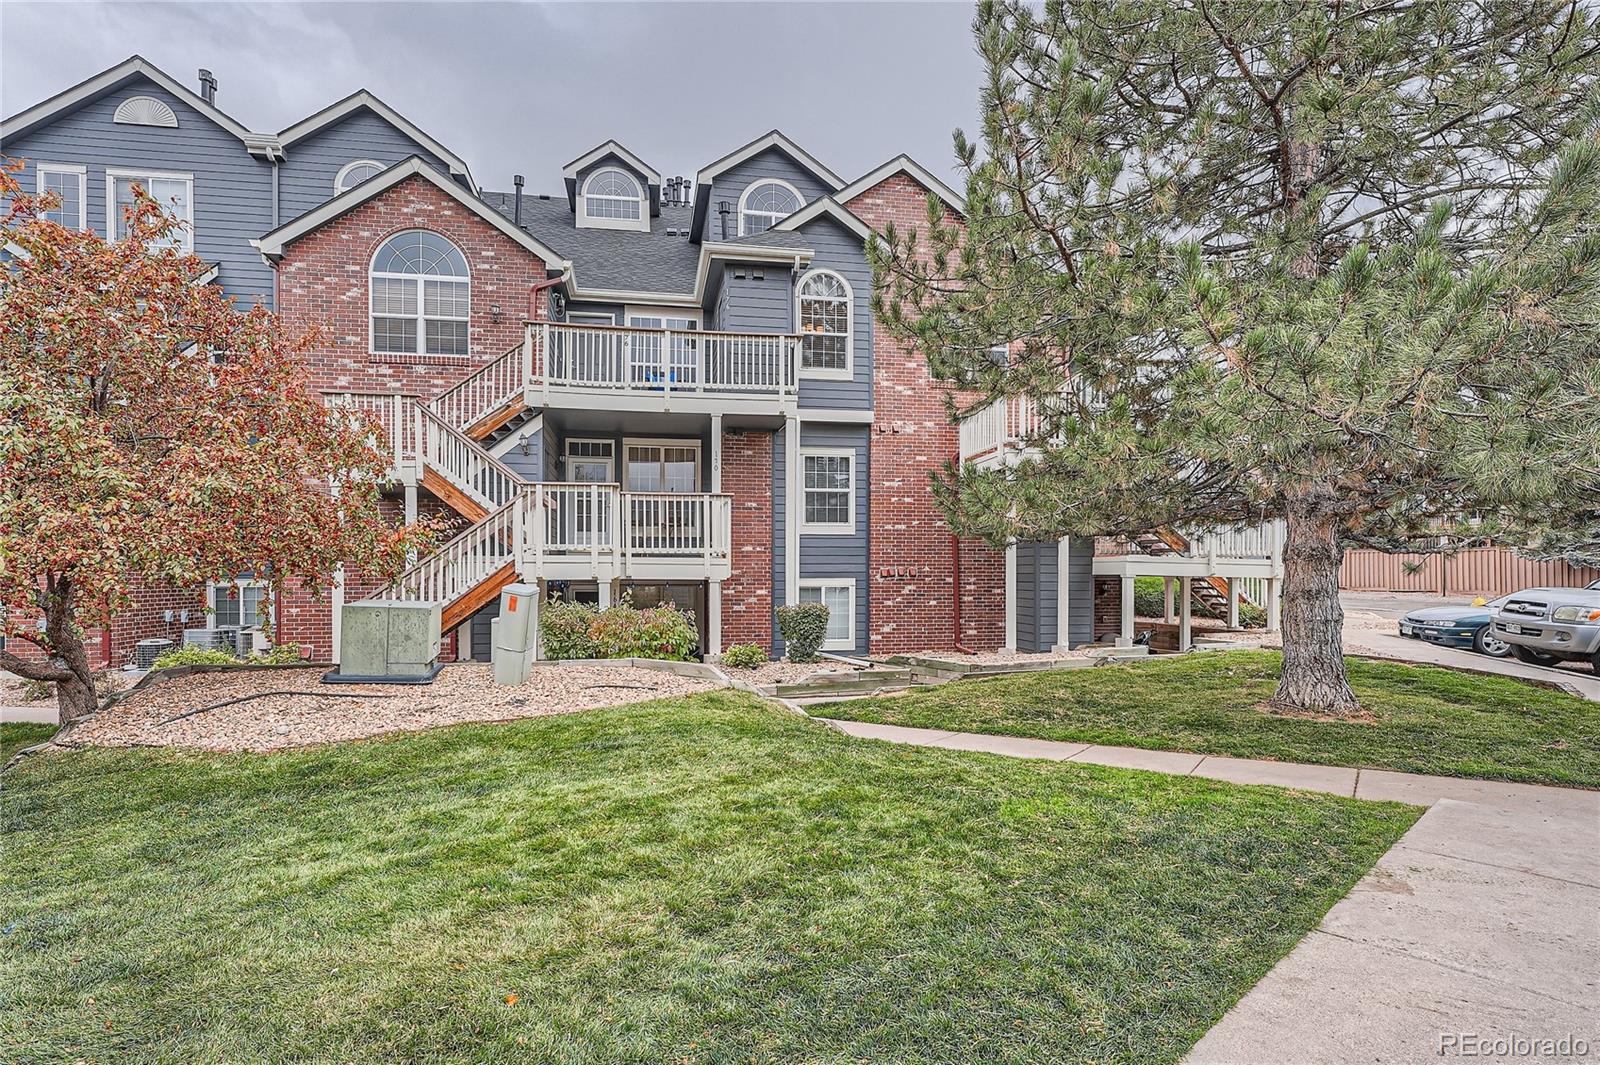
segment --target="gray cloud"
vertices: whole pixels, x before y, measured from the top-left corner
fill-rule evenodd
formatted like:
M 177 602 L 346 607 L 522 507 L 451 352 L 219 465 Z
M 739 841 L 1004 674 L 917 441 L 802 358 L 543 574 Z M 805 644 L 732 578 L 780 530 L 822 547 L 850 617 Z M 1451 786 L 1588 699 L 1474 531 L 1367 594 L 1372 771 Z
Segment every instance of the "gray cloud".
M 218 105 L 252 129 L 277 130 L 357 88 L 368 88 L 467 159 L 484 187 L 507 190 L 513 172 L 526 174 L 530 191 L 559 192 L 561 164 L 613 136 L 668 174 L 686 173 L 773 127 L 781 128 L 848 179 L 904 150 L 941 175 L 954 175 L 949 133 L 958 125 L 974 131 L 981 64 L 974 53 L 965 4 L 666 4 L 348 3 L 36 4 L 0 3 L 0 113 L 14 113 L 136 52 L 192 85 L 197 67 L 209 67 L 220 79 Z

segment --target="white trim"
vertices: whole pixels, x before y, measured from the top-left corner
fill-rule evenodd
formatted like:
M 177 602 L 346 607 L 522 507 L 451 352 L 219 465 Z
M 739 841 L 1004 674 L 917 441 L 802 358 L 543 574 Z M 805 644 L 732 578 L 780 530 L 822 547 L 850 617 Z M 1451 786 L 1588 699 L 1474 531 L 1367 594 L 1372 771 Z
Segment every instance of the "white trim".
M 346 178 L 350 171 L 357 167 L 366 166 L 376 167 L 379 172 L 387 168 L 387 164 L 377 160 L 369 159 L 357 159 L 345 164 L 337 173 L 333 185 L 333 192 L 335 196 L 349 190 L 345 185 Z
M 369 255 L 367 276 L 369 301 L 368 312 L 368 354 L 380 356 L 414 355 L 420 358 L 450 358 L 467 359 L 471 357 L 472 270 L 465 252 L 449 237 L 425 227 L 413 227 L 390 234 Z M 391 242 L 410 233 L 419 232 L 429 233 L 450 245 L 460 254 L 467 271 L 466 276 L 420 273 L 379 272 L 375 268 L 376 257 Z M 412 318 L 416 325 L 415 350 L 411 352 L 377 351 L 375 344 L 375 312 L 373 308 L 374 280 L 380 277 L 389 280 L 412 281 L 415 285 L 415 316 L 384 314 L 386 318 Z M 464 316 L 434 316 L 431 320 L 426 314 L 425 284 L 430 281 L 467 285 L 467 310 Z M 426 324 L 430 320 L 466 323 L 467 350 L 463 352 L 427 352 Z
M 180 127 L 176 113 L 170 105 L 157 97 L 146 94 L 128 96 L 120 102 L 113 112 L 113 123 L 174 129 Z
M 691 320 L 693 324 L 686 329 L 697 331 L 701 329 L 701 313 L 690 313 L 690 308 L 679 306 L 655 306 L 644 304 L 630 304 L 624 306 L 624 322 L 629 327 L 635 327 L 634 319 L 644 317 L 683 319 Z M 664 326 L 670 329 L 682 329 L 686 327 Z
M 849 607 L 847 614 L 849 625 L 849 633 L 847 638 L 825 639 L 821 646 L 821 650 L 840 651 L 854 650 L 856 646 L 857 583 L 854 577 L 838 577 L 836 578 L 805 578 L 798 581 L 796 592 L 796 602 L 804 602 L 799 597 L 799 592 L 808 589 L 817 589 L 819 593 L 819 600 L 826 605 L 825 593 L 828 588 L 844 588 L 848 590 L 849 598 Z M 830 610 L 830 622 L 833 617 Z
M 135 76 L 143 76 L 245 143 L 251 151 L 269 154 L 276 149 L 277 140 L 270 135 L 254 134 L 193 91 L 140 56 L 136 55 L 66 90 L 4 120 L 0 125 L 0 140 L 10 139 L 117 88 Z
M 897 174 L 904 174 L 934 194 L 959 213 L 965 215 L 966 205 L 962 196 L 909 156 L 901 154 L 875 168 L 838 191 L 835 196 L 842 203 L 846 203 Z
M 594 324 L 615 327 L 617 324 L 615 312 L 607 311 L 579 310 L 574 311 L 569 309 L 566 314 L 566 323 L 571 324 Z
M 1065 536 L 1058 541 L 1057 550 L 1057 638 L 1051 650 L 1058 653 L 1069 651 L 1071 647 L 1071 537 Z
M 637 170 L 647 179 L 648 183 L 658 186 L 662 185 L 662 177 L 660 172 L 646 163 L 638 156 L 612 138 L 599 145 L 564 165 L 563 170 L 564 177 L 575 179 L 578 172 L 588 165 L 613 154 Z
M 797 515 L 800 474 L 799 453 L 800 423 L 797 417 L 792 414 L 785 417 L 784 432 L 784 456 L 785 470 L 784 499 L 785 515 Z M 798 602 L 798 590 L 800 558 L 799 551 L 800 541 L 798 520 L 786 520 L 784 524 L 785 579 L 784 602 L 789 605 Z
M 1004 588 L 1005 606 L 1004 649 L 1013 652 L 1017 649 L 1018 633 L 1018 541 L 1012 540 L 1006 544 L 1004 556 Z M 1127 594 L 1127 599 L 1131 604 L 1132 596 L 1131 589 Z
M 797 376 L 816 379 L 851 380 L 854 376 L 854 321 L 856 308 L 853 288 L 847 278 L 837 271 L 829 268 L 817 268 L 808 271 L 800 277 L 795 285 L 793 309 L 793 329 L 803 338 L 796 369 Z M 806 334 L 801 327 L 801 303 L 805 297 L 803 290 L 807 280 L 820 275 L 830 275 L 839 281 L 845 289 L 847 331 L 844 335 L 846 362 L 844 368 L 809 368 L 805 366 L 804 338 Z
M 192 254 L 194 250 L 195 179 L 192 173 L 169 172 L 143 169 L 121 168 L 107 168 L 105 172 L 106 178 L 106 239 L 108 243 L 115 243 L 118 212 L 115 193 L 116 179 L 150 179 L 184 181 L 188 187 L 186 214 L 182 221 L 188 224 L 179 230 L 183 254 Z
M 801 447 L 799 451 L 798 522 L 801 535 L 854 535 L 857 531 L 856 499 L 859 471 L 857 449 L 852 447 Z M 805 465 L 808 458 L 846 458 L 849 463 L 849 485 L 846 491 L 848 519 L 843 523 L 814 523 L 807 520 L 806 509 L 808 489 L 805 483 Z M 831 489 L 815 489 L 819 491 L 835 491 Z
M 870 238 L 873 232 L 869 226 L 836 200 L 832 196 L 819 198 L 775 224 L 770 231 L 791 232 L 821 216 L 826 215 L 840 222 L 863 240 Z
M 875 412 L 871 409 L 844 409 L 807 407 L 800 410 L 799 417 L 803 424 L 809 425 L 814 424 L 840 423 L 845 424 L 872 424 L 875 419 Z
M 239 628 L 262 628 L 259 610 L 255 619 L 247 623 L 244 616 L 243 589 L 248 588 L 257 588 L 264 589 L 266 593 L 260 601 L 266 605 L 265 615 L 270 626 L 274 611 L 274 597 L 270 582 L 259 578 L 237 578 L 227 581 L 207 580 L 206 585 L 206 599 L 205 612 L 207 620 L 213 623 L 205 627 L 216 628 L 215 593 L 218 588 L 233 587 L 238 594 L 234 601 L 238 603 L 240 612 Z
M 476 188 L 466 162 L 366 89 L 362 89 L 288 127 L 276 134 L 276 143 L 283 148 L 339 121 L 355 111 L 366 107 L 447 164 L 451 174 L 463 177 L 471 188 Z
M 739 238 L 746 236 L 745 215 L 748 211 L 747 201 L 753 191 L 765 185 L 779 185 L 794 195 L 797 205 L 796 212 L 806 205 L 806 198 L 796 187 L 787 181 L 777 178 L 758 178 L 750 183 L 740 194 L 737 209 L 737 225 Z M 766 227 L 770 230 L 787 215 L 773 217 L 772 224 Z M 760 211 L 762 212 L 750 212 L 769 216 L 771 212 Z
M 548 267 L 566 269 L 571 265 L 556 252 L 512 223 L 508 218 L 416 156 L 412 156 L 357 186 L 271 231 L 252 243 L 269 262 L 282 256 L 287 245 L 374 198 L 409 177 L 420 176 L 533 254 L 542 258 Z
M 563 441 L 562 468 L 562 483 L 616 483 L 617 448 L 614 440 L 608 437 L 568 437 Z M 571 465 L 574 459 L 580 462 L 605 462 L 608 472 L 604 482 L 575 482 L 570 479 Z M 595 444 L 604 444 L 609 452 L 605 458 L 585 455 L 573 456 L 571 448 L 574 443 Z
M 76 164 L 58 164 L 42 162 L 36 164 L 36 192 L 40 195 L 45 194 L 44 179 L 45 173 L 76 175 L 78 179 L 79 216 L 76 228 L 80 231 L 87 231 L 87 184 L 86 179 L 87 171 L 85 166 Z
M 716 176 L 770 148 L 776 147 L 782 150 L 826 182 L 833 191 L 844 187 L 843 179 L 780 131 L 776 129 L 736 149 L 701 169 L 696 175 L 696 187 L 708 187 Z
M 648 232 L 650 227 L 648 192 L 635 174 L 620 166 L 603 166 L 587 175 L 577 193 L 578 205 L 577 222 L 578 228 L 590 228 Z M 624 178 L 638 190 L 638 196 L 590 193 L 589 188 L 600 176 L 614 174 Z M 597 200 L 637 204 L 638 217 L 612 217 L 590 214 L 589 203 L 591 195 Z
M 689 494 L 701 493 L 704 456 L 702 442 L 699 438 L 681 438 L 635 437 L 623 436 L 621 443 L 621 475 L 618 480 L 623 491 L 635 491 L 628 487 L 628 449 L 635 446 L 665 448 L 669 447 L 688 448 L 692 447 L 695 452 L 695 460 L 694 487 Z M 669 494 L 670 490 L 663 488 L 654 491 L 664 494 Z M 665 462 L 664 456 L 661 462 Z

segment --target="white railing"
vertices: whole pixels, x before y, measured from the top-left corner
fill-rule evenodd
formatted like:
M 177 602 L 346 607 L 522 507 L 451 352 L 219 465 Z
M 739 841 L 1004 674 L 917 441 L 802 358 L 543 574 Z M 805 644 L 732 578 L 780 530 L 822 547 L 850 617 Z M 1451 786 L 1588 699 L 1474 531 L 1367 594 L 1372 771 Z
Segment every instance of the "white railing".
M 417 438 L 418 426 L 415 414 L 417 403 L 415 396 L 386 393 L 345 393 L 324 393 L 324 403 L 331 408 L 351 411 L 377 423 L 381 432 L 371 440 L 373 446 L 389 454 L 395 467 L 413 464 L 418 456 Z
M 1043 421 L 1036 402 L 1028 396 L 1009 396 L 996 400 L 961 421 L 959 428 L 960 458 L 962 462 L 1002 458 L 1007 450 L 1026 448 L 1039 434 Z
M 725 538 L 731 524 L 731 498 L 723 495 L 664 493 L 625 493 L 626 529 L 625 552 L 631 555 L 667 555 L 721 557 L 727 554 L 728 544 Z
M 491 413 L 504 407 L 522 395 L 528 378 L 528 365 L 526 345 L 520 345 L 480 368 L 454 386 L 430 400 L 429 405 L 445 423 L 456 429 L 465 430 Z
M 620 490 L 616 484 L 589 483 L 547 483 L 530 486 L 524 495 L 528 516 L 526 527 L 529 533 L 522 549 L 523 560 L 536 565 L 545 558 L 554 556 L 575 557 L 589 556 L 594 561 L 613 558 L 617 552 L 619 540 L 616 528 Z
M 1186 533 L 1190 545 L 1187 553 L 1196 557 L 1219 557 L 1281 560 L 1284 538 L 1284 523 L 1278 519 L 1258 524 L 1223 527 Z
M 419 454 L 423 463 L 434 470 L 481 505 L 492 510 L 510 501 L 524 482 L 517 474 L 464 434 L 448 424 L 428 407 L 417 406 Z
M 529 326 L 528 337 L 538 356 L 531 361 L 535 387 L 562 387 L 601 390 L 787 398 L 796 394 L 796 375 L 800 338 L 794 334 L 713 332 L 540 323 Z
M 515 559 L 520 536 L 521 514 L 518 500 L 514 500 L 495 511 L 429 555 L 402 575 L 391 585 L 374 594 L 371 598 L 448 603 L 455 601 Z

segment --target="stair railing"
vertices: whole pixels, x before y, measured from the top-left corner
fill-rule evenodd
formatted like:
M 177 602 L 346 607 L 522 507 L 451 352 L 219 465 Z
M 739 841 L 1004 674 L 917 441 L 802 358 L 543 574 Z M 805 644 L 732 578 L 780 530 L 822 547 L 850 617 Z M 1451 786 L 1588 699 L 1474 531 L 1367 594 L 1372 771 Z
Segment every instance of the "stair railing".
M 481 505 L 492 510 L 510 501 L 524 482 L 518 474 L 502 463 L 475 441 L 449 424 L 429 407 L 417 406 L 417 417 L 420 460 Z
M 465 430 L 523 394 L 528 371 L 525 353 L 526 343 L 522 343 L 493 360 L 429 401 L 428 406 L 443 422 L 458 430 Z
M 515 560 L 520 539 L 520 497 L 511 500 L 427 556 L 370 598 L 453 603 L 507 564 Z

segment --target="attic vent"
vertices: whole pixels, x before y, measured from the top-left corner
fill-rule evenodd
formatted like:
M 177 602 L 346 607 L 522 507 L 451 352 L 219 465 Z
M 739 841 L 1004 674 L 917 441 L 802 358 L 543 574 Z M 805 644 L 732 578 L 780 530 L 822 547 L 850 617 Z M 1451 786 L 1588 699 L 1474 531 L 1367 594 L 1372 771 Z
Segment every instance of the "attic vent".
M 179 123 L 173 109 L 164 102 L 149 96 L 135 96 L 123 101 L 115 110 L 113 119 L 116 124 L 144 125 L 168 128 L 177 128 Z

